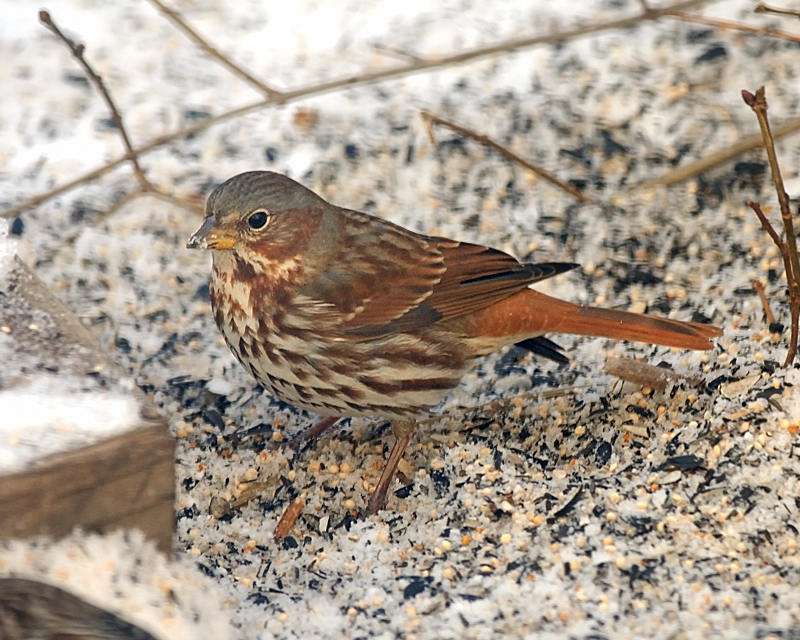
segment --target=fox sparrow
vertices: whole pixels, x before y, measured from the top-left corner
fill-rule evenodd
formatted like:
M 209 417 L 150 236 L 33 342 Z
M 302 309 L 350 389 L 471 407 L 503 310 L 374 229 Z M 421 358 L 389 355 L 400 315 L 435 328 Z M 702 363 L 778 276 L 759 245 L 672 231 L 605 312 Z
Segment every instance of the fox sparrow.
M 688 349 L 711 349 L 710 339 L 723 333 L 713 326 L 577 305 L 529 289 L 529 285 L 579 266 L 571 263 L 521 263 L 510 255 L 488 247 L 418 234 L 367 214 L 334 206 L 290 178 L 273 172 L 252 171 L 235 176 L 216 188 L 207 201 L 207 218 L 186 247 L 213 250 L 210 297 L 216 323 L 236 358 L 263 386 L 286 402 L 329 418 L 319 424 L 318 432 L 346 416 L 379 416 L 392 420 L 396 441 L 367 509 L 369 515 L 382 508 L 397 465 L 413 433 L 415 418 L 439 402 L 469 368 L 474 358 L 515 343 L 557 360 L 566 359 L 543 334 L 555 332 L 638 341 Z

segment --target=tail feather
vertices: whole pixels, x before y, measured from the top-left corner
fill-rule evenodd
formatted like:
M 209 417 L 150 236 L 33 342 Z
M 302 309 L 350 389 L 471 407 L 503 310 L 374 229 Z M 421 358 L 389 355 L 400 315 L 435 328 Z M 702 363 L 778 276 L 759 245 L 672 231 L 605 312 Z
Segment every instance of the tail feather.
M 634 341 L 693 350 L 706 350 L 714 348 L 711 339 L 722 335 L 722 330 L 715 326 L 692 322 L 686 322 L 617 310 L 583 306 L 557 299 L 528 288 L 476 314 L 475 319 L 477 332 L 481 335 L 487 337 L 516 336 L 515 342 L 547 333 L 559 333 L 592 336 Z

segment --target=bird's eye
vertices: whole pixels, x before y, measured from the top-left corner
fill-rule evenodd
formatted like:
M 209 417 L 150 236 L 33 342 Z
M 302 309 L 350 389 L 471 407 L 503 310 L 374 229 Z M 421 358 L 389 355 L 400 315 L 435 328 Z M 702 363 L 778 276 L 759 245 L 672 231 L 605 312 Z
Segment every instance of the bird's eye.
M 263 228 L 266 224 L 268 220 L 268 215 L 266 211 L 260 210 L 253 213 L 249 216 L 248 221 L 249 226 L 253 229 L 258 229 Z

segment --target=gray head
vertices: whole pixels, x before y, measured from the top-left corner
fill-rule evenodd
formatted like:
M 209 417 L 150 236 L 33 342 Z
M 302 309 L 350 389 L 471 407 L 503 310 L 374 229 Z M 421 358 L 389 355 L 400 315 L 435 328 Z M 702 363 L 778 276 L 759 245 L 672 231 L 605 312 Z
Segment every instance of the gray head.
M 268 232 L 273 239 L 279 230 L 285 235 L 292 231 L 285 218 L 298 216 L 308 218 L 330 206 L 320 197 L 294 180 L 278 173 L 262 171 L 251 171 L 234 176 L 217 187 L 208 198 L 206 209 L 207 218 L 202 226 L 190 239 L 187 244 L 188 248 L 227 250 L 240 243 L 253 243 L 265 240 Z M 295 219 L 292 226 L 297 230 L 299 220 Z M 281 216 L 291 213 L 295 216 Z
M 284 175 L 266 171 L 251 171 L 239 174 L 225 181 L 212 192 L 207 201 L 206 210 L 207 215 L 213 215 L 220 220 L 232 214 L 243 214 L 259 207 L 266 209 L 270 213 L 275 214 L 290 210 L 316 209 L 325 204 L 324 200 L 299 183 Z

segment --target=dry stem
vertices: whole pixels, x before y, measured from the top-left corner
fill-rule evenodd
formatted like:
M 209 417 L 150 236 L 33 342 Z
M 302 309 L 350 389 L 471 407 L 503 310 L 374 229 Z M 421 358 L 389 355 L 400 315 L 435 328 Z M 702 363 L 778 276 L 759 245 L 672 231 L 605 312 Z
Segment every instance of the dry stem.
M 647 9 L 631 17 L 589 25 L 551 34 L 510 40 L 494 45 L 478 48 L 439 58 L 426 59 L 395 67 L 358 74 L 282 92 L 280 104 L 293 102 L 304 98 L 371 83 L 383 81 L 468 62 L 500 53 L 505 53 L 537 45 L 561 42 L 609 30 L 630 28 L 642 22 L 655 20 L 673 12 L 698 7 L 709 0 L 682 0 L 669 7 L 661 9 Z M 139 156 L 183 138 L 190 136 L 220 123 L 279 103 L 274 98 L 267 98 L 200 121 L 192 125 L 155 139 L 133 152 Z M 0 213 L 0 217 L 11 217 L 64 193 L 84 183 L 101 177 L 129 160 L 127 155 L 47 192 L 33 197 L 11 208 Z
M 124 126 L 122 117 L 108 91 L 101 77 L 93 69 L 84 56 L 85 46 L 81 43 L 75 43 L 68 38 L 64 34 L 54 22 L 47 10 L 40 10 L 39 15 L 40 21 L 68 47 L 73 56 L 77 60 L 108 106 L 113 121 L 120 132 L 127 153 L 125 159 L 131 161 L 141 189 L 146 190 L 153 190 L 153 186 L 146 176 L 138 161 L 138 153 L 134 150 Z
M 789 349 L 783 366 L 786 367 L 793 363 L 797 350 L 798 340 L 798 325 L 800 318 L 800 265 L 788 194 L 785 191 L 767 115 L 768 106 L 765 95 L 765 89 L 762 85 L 754 95 L 747 91 L 742 91 L 742 96 L 745 102 L 755 113 L 760 126 L 780 206 L 781 215 L 787 241 L 782 241 L 757 204 L 753 202 L 747 203 L 755 212 L 762 224 L 778 247 L 783 256 L 789 293 L 789 300 L 791 315 L 791 331 Z
M 760 299 L 764 310 L 768 326 L 775 324 L 775 317 L 772 311 L 768 300 L 766 296 L 763 284 L 758 280 L 754 279 L 751 282 L 753 288 L 756 292 Z
M 273 102 L 280 105 L 283 101 L 283 93 L 269 86 L 248 72 L 212 46 L 190 26 L 184 21 L 181 15 L 158 0 L 148 0 L 156 8 L 191 39 L 197 43 L 200 47 L 235 75 L 245 80 L 267 96 Z
M 732 145 L 682 167 L 679 167 L 656 178 L 635 186 L 630 191 L 644 190 L 660 186 L 670 186 L 688 179 L 696 175 L 732 160 L 746 152 L 764 146 L 763 136 L 759 133 L 745 136 Z M 794 133 L 800 130 L 800 116 L 782 123 L 773 130 L 773 139 L 778 139 Z
M 486 146 L 495 150 L 508 159 L 519 164 L 545 180 L 560 188 L 573 196 L 581 202 L 590 202 L 589 198 L 573 186 L 563 182 L 549 172 L 532 164 L 490 138 L 484 135 L 445 119 L 434 115 L 426 111 L 422 111 L 421 115 L 426 125 L 431 142 L 435 145 L 435 140 L 433 132 L 433 125 L 437 124 L 445 126 Z
M 800 36 L 791 33 L 768 27 L 759 27 L 737 22 L 704 17 L 679 11 L 668 11 L 666 14 L 685 21 L 728 29 L 774 37 L 794 42 L 800 42 Z
M 126 196 L 104 214 L 103 218 L 107 217 L 133 199 L 144 194 L 149 194 L 187 209 L 196 213 L 202 213 L 202 208 L 166 192 L 161 191 L 150 182 L 139 162 L 140 151 L 136 151 L 133 147 L 124 125 L 122 116 L 117 108 L 100 75 L 95 72 L 84 56 L 85 46 L 80 43 L 76 44 L 64 35 L 47 11 L 43 10 L 39 13 L 40 21 L 65 44 L 84 69 L 86 73 L 105 101 L 111 114 L 113 121 L 120 132 L 127 153 L 115 166 L 128 161 L 132 163 L 139 185 L 138 190 Z M 71 185 L 81 184 L 74 181 Z
M 784 15 L 793 17 L 800 18 L 800 11 L 794 10 L 789 10 L 771 7 L 762 2 L 757 5 L 754 9 L 754 13 L 770 13 L 780 15 Z

